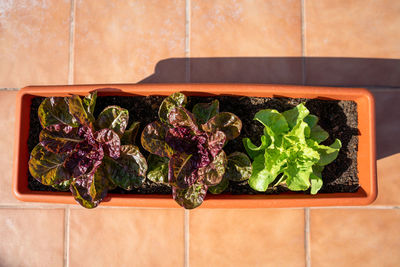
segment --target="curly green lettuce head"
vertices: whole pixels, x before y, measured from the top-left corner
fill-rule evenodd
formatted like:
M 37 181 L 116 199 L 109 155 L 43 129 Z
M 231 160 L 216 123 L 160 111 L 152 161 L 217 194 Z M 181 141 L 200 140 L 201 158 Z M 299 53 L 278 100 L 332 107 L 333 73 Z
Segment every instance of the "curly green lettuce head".
M 246 150 L 253 161 L 252 164 L 253 169 L 252 174 L 249 180 L 249 185 L 254 189 L 258 191 L 266 191 L 268 187 L 275 186 L 279 184 L 285 183 L 290 190 L 297 191 L 303 191 L 311 188 L 311 194 L 316 194 L 321 188 L 323 183 L 321 175 L 324 166 L 335 160 L 341 147 L 341 142 L 337 139 L 329 146 L 319 144 L 326 140 L 330 135 L 317 124 L 319 118 L 309 113 L 309 111 L 304 104 L 300 104 L 294 108 L 281 113 L 273 109 L 267 109 L 257 112 L 254 119 L 258 121 L 264 125 L 264 133 L 261 137 L 261 145 L 257 146 L 252 143 L 249 138 L 244 138 L 243 142 Z

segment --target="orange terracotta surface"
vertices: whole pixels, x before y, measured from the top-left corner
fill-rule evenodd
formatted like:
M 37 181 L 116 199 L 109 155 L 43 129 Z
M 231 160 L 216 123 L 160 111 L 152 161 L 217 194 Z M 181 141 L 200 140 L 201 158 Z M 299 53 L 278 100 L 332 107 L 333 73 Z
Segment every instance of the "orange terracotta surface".
M 43 0 L 35 1 L 24 0 L 14 1 L 5 0 L 0 2 L 0 87 L 12 87 L 17 88 L 37 84 L 66 84 L 68 75 L 69 47 L 69 37 L 70 1 L 47 1 Z
M 388 58 L 400 58 L 400 48 L 399 44 L 400 34 L 400 2 L 395 0 L 382 0 L 378 1 L 370 0 L 355 0 L 351 1 L 345 0 L 334 1 L 328 0 L 308 0 L 303 2 L 305 3 L 305 56 L 351 57 Z
M 82 208 L 71 209 L 70 220 L 70 266 L 152 266 L 183 266 L 184 257 L 183 256 L 184 251 L 183 210 L 169 210 L 109 209 L 105 209 L 99 208 L 95 210 L 86 210 Z
M 0 168 L 1 172 L 0 177 L 0 203 L 4 204 L 15 203 L 19 202 L 13 195 L 11 187 L 12 181 L 12 160 L 13 154 L 12 150 L 14 143 L 15 133 L 14 135 L 15 113 L 15 105 L 16 101 L 17 91 L 0 91 L 0 160 Z
M 378 210 L 356 209 L 312 209 L 310 213 L 311 215 L 310 229 L 311 237 L 311 266 L 341 266 L 345 267 L 362 266 L 398 266 L 400 261 L 400 255 L 399 251 L 400 243 L 400 210 L 396 209 L 388 210 Z
M 377 199 L 374 203 L 374 205 L 389 205 L 400 206 L 400 153 L 381 159 L 377 161 L 377 173 L 379 194 Z
M 301 12 L 300 1 L 292 1 L 288 0 L 278 1 L 271 0 L 263 1 L 254 1 L 248 0 L 242 1 L 207 0 L 205 1 L 191 1 L 191 21 L 190 44 L 190 56 L 195 57 L 260 56 L 301 56 Z
M 58 209 L 48 210 L 46 209 L 0 209 L 0 234 L 1 238 L 0 247 L 0 266 L 30 266 L 34 267 L 49 266 L 64 266 L 64 209 Z
M 190 266 L 277 266 L 305 266 L 304 235 L 304 211 L 300 209 L 293 210 L 289 209 L 247 210 L 230 210 L 216 209 L 214 210 L 195 210 L 190 212 L 190 221 L 189 225 L 190 233 L 189 256 Z
M 185 53 L 185 0 L 150 1 L 146 0 L 129 0 L 119 1 L 99 0 L 97 1 L 77 1 L 76 12 L 75 41 L 74 60 L 75 58 L 74 82 L 79 84 L 86 83 L 130 83 L 139 81 L 153 73 L 156 63 L 163 59 L 171 57 L 183 57 Z M 176 70 L 177 74 L 184 77 L 185 73 Z
M 340 205 L 368 205 L 376 199 L 376 173 L 374 103 L 372 94 L 364 89 L 336 89 L 329 88 L 264 85 L 238 85 L 230 84 L 220 85 L 172 84 L 150 85 L 116 85 L 114 89 L 106 85 L 69 86 L 47 87 L 30 87 L 22 89 L 18 95 L 16 123 L 16 132 L 20 137 L 15 144 L 13 183 L 14 193 L 18 199 L 25 201 L 32 201 L 62 203 L 75 203 L 69 192 L 59 193 L 32 191 L 27 188 L 27 164 L 29 157 L 26 142 L 29 134 L 28 129 L 29 121 L 25 119 L 30 111 L 29 104 L 33 96 L 65 96 L 67 89 L 69 94 L 76 94 L 85 95 L 92 90 L 107 87 L 99 92 L 105 94 L 122 94 L 133 93 L 139 95 L 168 95 L 178 90 L 190 94 L 197 94 L 204 92 L 220 94 L 258 96 L 263 97 L 279 96 L 283 97 L 322 98 L 350 100 L 356 101 L 358 108 L 358 128 L 360 132 L 358 152 L 358 173 L 360 187 L 356 193 L 318 194 L 314 196 L 305 194 L 297 194 L 292 192 L 276 195 L 231 195 L 227 194 L 215 195 L 208 195 L 201 208 L 254 208 L 277 207 L 290 207 Z M 109 194 L 102 205 L 150 207 L 179 207 L 168 195 L 136 195 L 132 197 L 128 195 Z

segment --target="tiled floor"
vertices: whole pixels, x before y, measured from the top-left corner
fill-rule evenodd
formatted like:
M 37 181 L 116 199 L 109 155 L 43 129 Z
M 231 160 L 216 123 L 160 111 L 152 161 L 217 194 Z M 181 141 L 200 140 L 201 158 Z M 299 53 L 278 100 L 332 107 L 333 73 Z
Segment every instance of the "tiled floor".
M 400 129 L 400 0 L 337 0 L 259 0 L 168 0 L 164 1 L 148 0 L 95 1 L 85 0 L 22 0 L 18 1 L 2 0 L 0 4 L 0 88 L 0 146 L 0 266 L 286 266 L 400 266 L 400 260 L 400 142 L 398 138 Z M 297 84 L 335 86 L 362 86 L 370 88 L 376 98 L 378 175 L 379 195 L 374 205 L 366 207 L 342 207 L 295 209 L 223 210 L 202 209 L 189 212 L 177 209 L 99 208 L 95 210 L 85 210 L 77 206 L 18 202 L 11 194 L 11 175 L 15 100 L 16 90 L 29 84 L 132 83 L 140 82 L 235 82 Z

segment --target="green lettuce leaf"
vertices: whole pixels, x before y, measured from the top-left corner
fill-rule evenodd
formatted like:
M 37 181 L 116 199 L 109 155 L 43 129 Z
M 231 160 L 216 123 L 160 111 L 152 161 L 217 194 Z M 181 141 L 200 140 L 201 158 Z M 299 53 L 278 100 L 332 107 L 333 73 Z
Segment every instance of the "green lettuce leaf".
M 322 186 L 323 182 L 321 174 L 324 166 L 335 160 L 341 147 L 341 142 L 337 138 L 331 146 L 319 145 L 319 143 L 327 139 L 330 135 L 317 124 L 318 118 L 310 113 L 303 103 L 299 105 L 282 113 L 275 110 L 268 109 L 257 112 L 254 119 L 260 122 L 264 125 L 264 135 L 261 136 L 261 144 L 258 148 L 247 138 L 243 139 L 245 149 L 253 160 L 252 165 L 253 170 L 249 180 L 249 185 L 254 189 L 258 191 L 265 191 L 270 187 L 276 186 L 280 184 L 286 184 L 289 189 L 295 191 L 308 190 L 311 186 L 311 194 L 316 194 Z

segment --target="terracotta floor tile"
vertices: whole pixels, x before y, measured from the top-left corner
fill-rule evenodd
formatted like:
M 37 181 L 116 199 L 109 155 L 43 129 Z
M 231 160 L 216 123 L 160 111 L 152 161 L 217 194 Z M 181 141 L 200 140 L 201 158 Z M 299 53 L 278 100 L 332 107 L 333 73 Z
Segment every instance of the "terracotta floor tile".
M 399 251 L 400 243 L 400 210 L 355 209 L 311 209 L 311 216 L 310 228 L 311 236 L 311 265 L 320 267 L 327 266 L 339 266 L 343 267 L 364 266 L 400 266 L 400 255 Z
M 300 58 L 289 58 L 301 56 L 301 12 L 300 1 L 275 1 L 271 0 L 263 1 L 208 0 L 206 1 L 191 1 L 190 57 L 196 57 L 191 60 L 191 71 L 190 76 L 191 82 L 214 82 L 271 83 L 302 84 L 302 67 Z
M 197 57 L 258 56 L 301 56 L 301 12 L 300 1 L 293 1 L 287 0 L 278 2 L 270 0 L 260 2 L 250 0 L 240 1 L 231 0 L 227 1 L 223 0 L 208 0 L 204 1 L 191 1 L 191 39 L 190 50 L 191 56 Z
M 0 91 L 0 160 L 0 170 L 2 170 L 0 176 L 0 203 L 3 204 L 14 203 L 18 202 L 12 193 L 12 171 L 13 157 L 14 135 L 15 111 L 16 99 L 17 91 Z
M 383 158 L 377 161 L 377 168 L 378 190 L 378 196 L 373 205 L 391 205 L 400 206 L 400 153 L 397 154 Z
M 0 247 L 0 266 L 5 266 L 9 267 L 18 266 L 30 266 L 34 267 L 49 266 L 63 266 L 64 250 L 64 209 L 0 209 L 0 234 L 1 238 Z
M 30 85 L 66 84 L 68 75 L 69 47 L 69 35 L 70 1 L 66 0 L 62 1 L 47 1 L 41 0 L 37 1 L 21 0 L 19 1 L 2 1 L 0 8 L 0 87 L 14 87 L 18 88 Z
M 305 39 L 305 56 L 310 57 L 320 57 L 315 59 L 311 58 L 306 59 L 306 84 L 313 85 L 358 86 L 400 86 L 400 59 L 400 47 L 399 43 L 400 35 L 400 1 L 392 0 L 375 1 L 371 0 L 355 0 L 351 1 L 345 0 L 334 1 L 328 0 L 306 0 L 305 5 Z
M 190 257 L 190 266 L 301 266 L 305 266 L 304 237 L 304 210 L 300 209 L 293 210 L 287 209 L 237 210 L 195 210 L 190 212 Z
M 78 1 L 76 9 L 75 50 L 75 83 L 127 83 L 138 82 L 153 74 L 157 63 L 161 60 L 173 57 L 183 57 L 185 53 L 185 0 L 152 1 L 144 0 L 130 0 L 118 1 L 100 0 L 98 1 Z M 170 72 L 179 72 L 173 76 L 180 76 L 183 81 L 186 74 L 181 70 L 170 69 Z M 168 81 L 164 79 L 152 82 Z
M 400 34 L 400 1 L 392 0 L 382 0 L 378 1 L 370 0 L 339 0 L 335 1 L 327 0 L 307 0 L 305 3 L 305 38 L 306 44 L 305 51 L 307 56 L 351 57 L 384 58 L 400 58 L 400 48 L 399 44 Z
M 400 152 L 400 143 L 399 139 L 400 127 L 400 104 L 400 88 L 395 89 L 373 89 L 370 91 L 374 94 L 375 100 L 376 127 L 377 153 L 377 160 Z
M 184 243 L 183 210 L 178 209 L 174 210 L 158 209 L 151 210 L 137 209 L 128 209 L 108 208 L 92 210 L 86 210 L 79 208 L 72 208 L 70 218 L 70 267 L 81 266 L 183 266 L 184 256 Z

